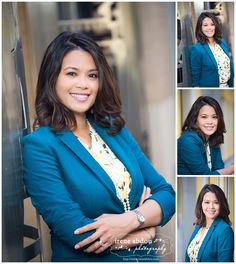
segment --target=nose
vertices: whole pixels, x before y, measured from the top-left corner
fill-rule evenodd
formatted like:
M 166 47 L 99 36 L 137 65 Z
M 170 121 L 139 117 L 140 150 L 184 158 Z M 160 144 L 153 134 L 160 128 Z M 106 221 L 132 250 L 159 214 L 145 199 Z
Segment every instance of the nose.
M 214 207 L 214 203 L 210 203 L 210 208 L 213 209 Z
M 83 76 L 81 75 L 77 77 L 76 82 L 75 84 L 77 88 L 83 89 L 87 89 L 88 87 L 86 76 Z
M 207 124 L 212 124 L 213 123 L 213 119 L 212 118 L 208 118 L 207 120 Z

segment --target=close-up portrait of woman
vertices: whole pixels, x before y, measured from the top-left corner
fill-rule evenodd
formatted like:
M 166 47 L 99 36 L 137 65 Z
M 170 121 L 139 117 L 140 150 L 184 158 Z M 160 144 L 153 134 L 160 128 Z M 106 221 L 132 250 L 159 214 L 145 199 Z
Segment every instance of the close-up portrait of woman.
M 192 82 L 192 86 L 197 87 L 233 87 L 234 73 L 234 69 L 233 62 L 228 49 L 226 42 L 222 37 L 222 32 L 220 23 L 217 17 L 213 13 L 207 12 L 203 12 L 199 17 L 197 23 L 195 32 L 197 43 L 192 46 L 191 53 L 191 62 Z
M 175 262 L 175 153 L 173 149 L 175 142 L 175 76 L 174 72 L 175 52 L 175 2 L 82 2 L 2 2 L 3 16 L 3 97 L 3 173 L 2 262 L 9 262 L 158 262 Z M 170 122 L 163 124 L 163 111 Z
M 223 159 L 222 160 L 221 146 L 224 142 L 224 135 L 226 132 L 226 127 L 223 112 L 221 107 L 217 100 L 210 96 L 199 96 L 192 106 L 185 119 L 181 128 L 181 133 L 178 139 L 177 148 L 177 165 L 178 175 L 228 175 L 233 174 L 234 170 L 233 161 L 231 158 L 230 165 L 225 166 Z
M 189 240 L 186 252 L 186 262 L 234 262 L 234 235 L 233 231 L 231 227 L 231 222 L 229 218 L 230 212 L 228 203 L 224 193 L 222 189 L 218 186 L 214 184 L 205 184 L 199 194 L 196 205 L 195 209 L 195 213 L 196 219 L 194 223 L 195 224 L 195 228 Z
M 234 9 L 234 2 L 217 2 L 196 1 L 192 2 L 177 2 L 177 27 L 178 31 L 177 48 L 178 55 L 177 60 L 177 83 L 178 87 L 216 87 L 214 88 L 234 87 Z

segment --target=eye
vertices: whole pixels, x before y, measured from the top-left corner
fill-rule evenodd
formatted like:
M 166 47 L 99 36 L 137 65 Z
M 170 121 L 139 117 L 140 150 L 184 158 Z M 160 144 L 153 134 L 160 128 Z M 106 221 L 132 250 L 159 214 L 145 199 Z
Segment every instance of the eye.
M 96 73 L 90 73 L 89 76 L 89 78 L 96 79 L 98 78 L 98 74 Z
M 70 72 L 66 73 L 66 75 L 74 77 L 76 76 L 76 72 Z
M 211 118 L 215 119 L 218 119 L 218 116 L 216 115 Z

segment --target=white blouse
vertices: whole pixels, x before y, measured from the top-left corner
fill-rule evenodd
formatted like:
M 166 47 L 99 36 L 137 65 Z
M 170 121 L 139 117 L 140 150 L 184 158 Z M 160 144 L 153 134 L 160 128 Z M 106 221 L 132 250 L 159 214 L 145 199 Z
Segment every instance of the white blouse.
M 219 79 L 220 87 L 228 87 L 227 83 L 230 78 L 230 60 L 229 58 L 219 44 L 215 43 L 215 46 L 213 47 L 210 45 L 209 45 L 214 56 L 216 60 L 218 67 Z
M 190 262 L 198 262 L 198 258 L 197 260 L 199 250 L 204 239 L 209 229 L 207 228 L 206 227 L 204 233 L 202 233 L 202 229 L 204 228 L 200 228 L 198 232 L 190 243 L 187 250 L 188 255 L 190 259 Z
M 211 154 L 210 150 L 209 143 L 206 144 L 206 149 L 207 161 L 209 169 L 212 170 Z
M 116 190 L 116 194 L 123 204 L 125 212 L 130 211 L 129 194 L 131 190 L 131 186 L 132 182 L 131 177 L 128 171 L 121 161 L 119 160 L 95 130 L 87 120 L 89 126 L 91 139 L 91 146 L 89 146 L 83 142 L 78 138 L 81 143 L 93 157 L 100 165 L 110 177 L 114 185 Z

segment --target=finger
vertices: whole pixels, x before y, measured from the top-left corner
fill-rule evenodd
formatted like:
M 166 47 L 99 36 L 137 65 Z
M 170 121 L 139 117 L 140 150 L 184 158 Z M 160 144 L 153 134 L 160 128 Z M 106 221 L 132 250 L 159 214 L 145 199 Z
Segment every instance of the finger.
M 98 217 L 94 219 L 96 220 L 103 219 L 107 217 L 108 216 L 110 215 L 108 214 L 103 214 Z
M 146 191 L 146 186 L 144 186 L 143 192 L 139 201 L 139 205 L 140 207 L 143 203 Z
M 74 248 L 77 249 L 81 248 L 87 245 L 92 243 L 97 240 L 100 236 L 101 234 L 98 233 L 100 232 L 95 232 L 94 234 L 90 236 L 76 244 Z
M 99 241 L 97 241 L 95 242 L 87 248 L 84 250 L 84 252 L 89 253 L 91 253 L 99 249 L 101 246 L 99 243 Z
M 148 186 L 146 189 L 146 198 L 145 199 L 149 198 L 151 195 L 151 190 Z
M 74 234 L 80 234 L 93 230 L 98 228 L 99 224 L 98 222 L 96 222 L 89 224 L 84 226 L 84 227 L 79 228 L 74 231 Z
M 98 254 L 103 252 L 107 249 L 113 244 L 109 242 L 109 241 L 105 243 L 104 246 L 98 248 L 94 253 Z

